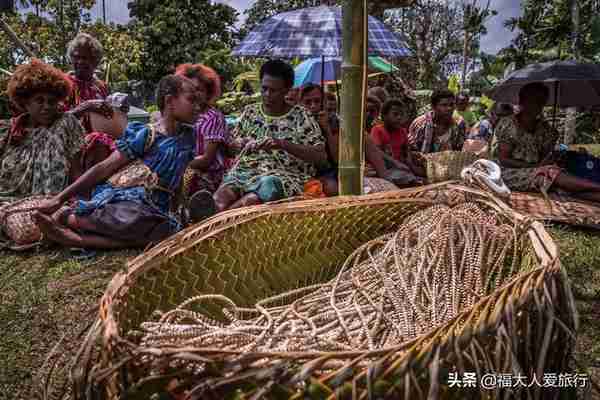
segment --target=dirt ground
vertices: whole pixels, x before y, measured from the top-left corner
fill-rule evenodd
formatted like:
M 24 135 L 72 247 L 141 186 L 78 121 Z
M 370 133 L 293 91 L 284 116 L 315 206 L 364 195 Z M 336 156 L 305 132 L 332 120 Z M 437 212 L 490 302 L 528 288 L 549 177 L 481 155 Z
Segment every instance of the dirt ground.
M 66 333 L 71 338 L 76 338 L 76 332 L 71 332 L 74 327 L 80 328 L 93 319 L 98 301 L 114 273 L 123 268 L 127 259 L 137 255 L 137 251 L 110 252 L 100 253 L 94 258 L 80 261 L 74 260 L 69 252 L 45 250 L 37 253 L 23 254 L 0 252 L 0 357 L 0 399 L 31 399 L 35 390 L 39 390 L 36 377 L 53 346 Z M 596 382 L 600 383 L 600 233 L 583 232 L 564 228 L 551 228 L 550 230 L 560 247 L 562 261 L 571 279 L 579 313 L 581 327 L 578 338 L 575 360 L 579 373 L 591 373 Z M 600 399 L 600 394 L 590 392 L 579 394 L 582 399 Z M 78 340 L 70 339 L 71 351 L 77 348 Z

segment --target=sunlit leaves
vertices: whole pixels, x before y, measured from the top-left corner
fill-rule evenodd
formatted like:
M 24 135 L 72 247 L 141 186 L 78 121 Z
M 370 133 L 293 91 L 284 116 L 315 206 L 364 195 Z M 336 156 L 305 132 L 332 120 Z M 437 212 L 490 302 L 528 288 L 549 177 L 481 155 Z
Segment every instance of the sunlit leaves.
M 234 34 L 233 28 L 238 14 L 232 7 L 206 0 L 167 0 L 163 1 L 151 0 L 136 0 L 129 2 L 128 7 L 135 18 L 134 23 L 137 35 L 136 39 L 143 44 L 141 58 L 143 69 L 141 73 L 144 80 L 156 82 L 164 75 L 172 71 L 177 64 L 188 62 L 195 62 L 198 55 L 207 48 L 221 48 L 232 45 Z

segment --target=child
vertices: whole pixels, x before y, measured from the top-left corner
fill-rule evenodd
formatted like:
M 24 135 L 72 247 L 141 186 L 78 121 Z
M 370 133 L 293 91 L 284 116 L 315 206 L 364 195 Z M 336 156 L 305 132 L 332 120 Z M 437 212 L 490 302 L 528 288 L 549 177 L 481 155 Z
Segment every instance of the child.
M 9 100 L 25 112 L 9 121 L 0 121 L 0 202 L 20 199 L 34 195 L 41 195 L 57 193 L 67 187 L 69 183 L 79 175 L 80 167 L 79 162 L 81 149 L 84 143 L 84 130 L 75 116 L 61 112 L 61 102 L 71 93 L 71 85 L 61 71 L 34 58 L 29 64 L 20 65 L 11 77 L 8 86 Z
M 392 158 L 387 157 L 387 161 L 400 171 L 406 172 L 412 175 L 412 163 L 408 148 L 408 129 L 412 120 L 411 104 L 407 104 L 401 100 L 397 99 L 390 99 L 382 107 L 383 124 L 375 125 L 371 132 L 371 139 L 376 146 L 385 153 L 391 155 Z M 413 183 L 414 179 L 411 177 L 406 181 L 401 183 L 396 181 L 403 179 L 393 179 L 399 184 L 404 184 Z
M 382 150 L 387 153 L 392 155 L 397 161 L 403 162 L 407 159 L 408 139 L 408 128 L 411 121 L 401 100 L 393 99 L 386 102 L 382 108 L 383 124 L 374 126 L 371 132 L 371 136 L 374 143 Z
M 192 125 L 199 114 L 199 104 L 196 99 L 197 89 L 192 82 L 184 77 L 169 75 L 161 80 L 158 86 L 157 101 L 162 117 L 159 124 L 146 126 L 140 123 L 130 123 L 123 136 L 117 141 L 117 151 L 82 175 L 77 181 L 52 199 L 44 202 L 34 217 L 45 237 L 61 245 L 82 248 L 110 248 L 141 247 L 161 241 L 179 229 L 180 225 L 169 213 L 173 193 L 179 185 L 185 169 L 194 156 L 195 139 Z M 79 201 L 65 212 L 55 212 L 72 196 L 96 185 L 91 201 Z
M 197 98 L 201 111 L 195 124 L 196 138 L 196 151 L 197 157 L 190 164 L 190 188 L 184 188 L 188 193 L 183 194 L 186 198 L 201 190 L 206 190 L 212 194 L 216 191 L 220 184 L 228 164 L 225 152 L 226 148 L 230 141 L 229 132 L 224 115 L 212 105 L 220 95 L 220 79 L 214 70 L 201 64 L 183 64 L 177 67 L 175 74 L 189 78 L 198 88 Z

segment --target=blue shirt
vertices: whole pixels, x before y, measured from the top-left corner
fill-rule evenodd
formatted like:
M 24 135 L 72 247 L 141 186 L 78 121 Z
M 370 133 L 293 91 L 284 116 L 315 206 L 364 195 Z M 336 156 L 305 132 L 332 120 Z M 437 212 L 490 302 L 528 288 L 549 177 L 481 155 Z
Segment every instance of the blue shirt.
M 157 131 L 152 144 L 147 151 L 144 151 L 151 128 L 139 122 L 132 122 L 127 127 L 123 135 L 116 143 L 116 148 L 132 162 L 140 158 L 158 177 L 160 186 L 175 192 L 178 188 L 186 168 L 195 155 L 195 137 L 193 128 L 182 125 L 176 135 L 169 136 Z M 95 210 L 109 203 L 123 201 L 129 201 L 147 204 L 153 208 L 159 213 L 169 217 L 179 229 L 179 224 L 169 213 L 171 195 L 167 192 L 159 190 L 148 191 L 142 186 L 127 188 L 116 188 L 107 183 L 96 186 L 90 201 L 79 200 L 75 209 L 76 215 L 89 215 Z

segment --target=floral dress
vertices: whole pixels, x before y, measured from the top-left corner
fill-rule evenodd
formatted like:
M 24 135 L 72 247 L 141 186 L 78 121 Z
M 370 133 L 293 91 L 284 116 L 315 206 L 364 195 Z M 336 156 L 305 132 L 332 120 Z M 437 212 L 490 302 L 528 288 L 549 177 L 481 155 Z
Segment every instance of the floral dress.
M 65 112 L 48 128 L 42 127 L 29 130 L 24 127 L 28 118 L 28 114 L 23 114 L 19 117 L 6 121 L 0 121 L 0 202 L 16 200 L 34 195 L 42 195 L 59 193 L 69 185 L 71 162 L 78 154 L 83 144 L 84 138 L 84 130 L 77 118 Z
M 554 129 L 543 119 L 538 120 L 534 132 L 530 132 L 520 127 L 516 116 L 509 116 L 501 119 L 495 128 L 491 148 L 491 155 L 493 159 L 499 159 L 499 147 L 503 144 L 509 145 L 513 151 L 509 158 L 534 165 L 538 164 L 549 154 L 544 154 L 545 149 L 556 146 L 559 136 L 558 132 Z M 545 194 L 561 172 L 560 168 L 554 165 L 525 168 L 502 168 L 502 178 L 508 187 L 516 191 L 540 191 Z
M 226 174 L 223 180 L 223 185 L 229 186 L 242 194 L 255 192 L 262 202 L 277 200 L 284 197 L 290 197 L 302 193 L 304 183 L 317 173 L 316 167 L 312 164 L 304 161 L 283 150 L 275 149 L 241 154 L 234 168 Z M 297 105 L 292 107 L 289 112 L 282 116 L 274 117 L 266 115 L 261 104 L 254 104 L 245 108 L 235 129 L 232 134 L 233 138 L 245 138 L 260 141 L 270 138 L 286 140 L 295 144 L 315 146 L 324 144 L 324 139 L 318 124 L 315 119 L 311 117 L 304 107 Z M 268 182 L 276 184 L 277 188 L 265 188 L 261 183 Z

